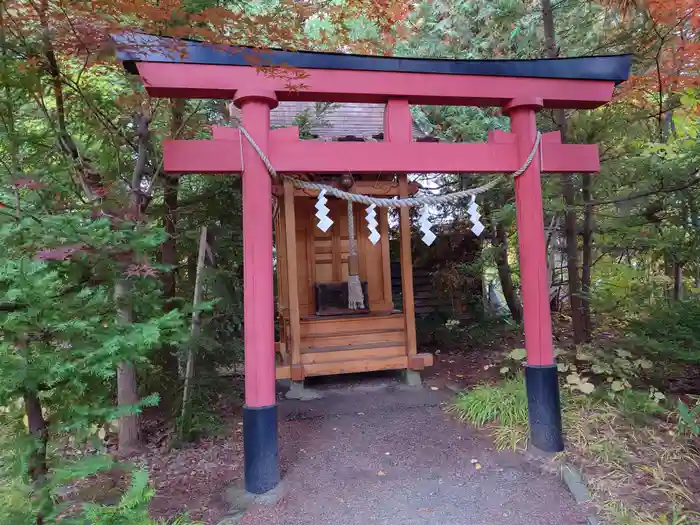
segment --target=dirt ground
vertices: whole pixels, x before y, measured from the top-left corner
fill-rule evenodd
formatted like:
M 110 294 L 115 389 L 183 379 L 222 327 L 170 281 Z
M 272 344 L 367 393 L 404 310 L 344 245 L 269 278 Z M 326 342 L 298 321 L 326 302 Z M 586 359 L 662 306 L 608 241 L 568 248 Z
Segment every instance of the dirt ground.
M 275 506 L 255 505 L 242 520 L 240 525 L 394 524 L 398 525 L 439 524 L 491 525 L 495 523 L 518 525 L 586 524 L 582 509 L 578 508 L 557 476 L 546 474 L 519 454 L 494 451 L 488 438 L 455 421 L 444 412 L 443 404 L 451 398 L 449 390 L 406 387 L 395 381 L 371 382 L 324 391 L 324 399 L 308 402 L 289 401 L 281 404 L 281 457 L 284 474 L 284 498 Z
M 466 386 L 477 378 L 483 381 L 488 360 L 485 355 L 440 355 L 436 366 L 424 375 L 424 387 L 406 387 L 395 373 L 369 377 L 357 375 L 311 382 L 311 386 L 323 394 L 323 398 L 315 401 L 280 401 L 280 457 L 283 474 L 282 499 L 274 506 L 254 505 L 240 521 L 241 525 L 354 524 L 479 524 L 507 523 L 515 525 L 585 524 L 585 518 L 556 475 L 546 474 L 519 454 L 494 451 L 488 437 L 455 421 L 443 410 L 457 386 Z M 242 484 L 242 429 L 239 414 L 230 414 L 223 437 L 205 440 L 182 450 L 146 454 L 157 493 L 152 506 L 153 516 L 168 518 L 184 512 L 208 525 L 218 525 L 231 511 L 227 488 Z
M 171 518 L 186 511 L 192 519 L 201 520 L 207 525 L 216 525 L 228 513 L 230 506 L 225 497 L 227 487 L 241 482 L 243 478 L 242 453 L 242 415 L 239 408 L 229 400 L 224 400 L 219 408 L 224 417 L 224 427 L 218 437 L 202 439 L 181 449 L 169 449 L 167 443 L 169 436 L 163 431 L 164 423 L 158 417 L 148 422 L 146 431 L 148 446 L 136 461 L 148 465 L 151 480 L 156 490 L 156 495 L 151 505 L 152 516 L 160 518 Z M 484 370 L 491 362 L 488 352 L 456 353 L 437 354 L 434 366 L 424 371 L 422 375 L 426 388 L 437 387 L 447 396 L 453 390 L 469 386 L 498 375 L 494 369 Z M 365 384 L 368 377 L 360 375 L 326 379 L 312 383 L 317 389 L 338 387 L 345 388 Z M 282 419 L 280 433 L 285 432 L 285 424 Z M 285 446 L 284 434 L 280 438 L 281 446 Z M 280 395 L 280 402 L 287 403 Z M 241 391 L 240 387 L 231 390 Z
M 200 520 L 206 525 L 215 525 L 229 513 L 230 506 L 223 496 L 227 488 L 243 479 L 243 464 L 242 415 L 239 408 L 226 403 L 220 409 L 225 415 L 224 426 L 217 437 L 201 439 L 180 449 L 169 449 L 165 440 L 154 443 L 137 459 L 148 465 L 151 482 L 156 490 L 156 495 L 150 504 L 152 517 L 168 519 L 186 513 L 194 520 Z

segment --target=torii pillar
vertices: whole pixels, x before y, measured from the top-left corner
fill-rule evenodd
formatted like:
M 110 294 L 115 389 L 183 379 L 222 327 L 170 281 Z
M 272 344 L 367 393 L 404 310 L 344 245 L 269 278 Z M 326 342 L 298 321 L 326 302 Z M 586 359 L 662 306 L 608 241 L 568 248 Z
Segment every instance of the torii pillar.
M 541 184 L 541 156 L 536 154 L 528 168 L 515 179 L 516 213 L 518 235 L 525 344 L 527 351 L 527 361 L 525 373 L 529 420 L 532 444 L 539 449 L 548 452 L 558 452 L 564 450 L 562 433 L 561 412 L 557 367 L 554 360 L 549 293 Z M 523 163 L 530 153 L 537 136 L 536 114 L 543 106 L 542 98 L 512 99 L 503 109 L 511 121 L 511 131 L 516 137 L 517 149 Z
M 241 137 L 243 156 L 242 185 L 243 217 L 244 284 L 245 404 L 243 410 L 245 489 L 250 493 L 261 494 L 273 489 L 280 481 L 278 451 L 277 412 L 275 386 L 274 293 L 273 276 L 273 226 L 272 221 L 271 180 L 265 164 L 249 142 Z M 274 91 L 239 89 L 233 102 L 242 111 L 242 124 L 264 153 L 268 151 L 270 128 L 270 112 L 278 103 Z M 229 154 L 237 155 L 235 150 Z

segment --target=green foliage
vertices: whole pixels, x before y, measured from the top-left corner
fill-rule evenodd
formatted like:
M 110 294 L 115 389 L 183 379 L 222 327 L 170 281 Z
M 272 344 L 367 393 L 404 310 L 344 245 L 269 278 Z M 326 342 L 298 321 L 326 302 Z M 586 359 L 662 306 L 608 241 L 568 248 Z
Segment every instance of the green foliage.
M 221 372 L 234 372 L 243 366 L 243 276 L 242 267 L 243 257 L 240 177 L 199 177 L 193 176 L 182 181 L 180 188 L 183 206 L 190 202 L 197 203 L 192 213 L 182 217 L 178 224 L 179 250 L 188 257 L 187 271 L 179 273 L 180 294 L 189 299 L 193 296 L 195 279 L 195 265 L 200 227 L 206 225 L 210 233 L 211 246 L 215 259 L 212 264 L 208 263 L 204 273 L 203 288 L 205 296 L 212 303 L 209 311 L 202 315 L 202 324 L 199 334 L 180 347 L 180 356 L 183 361 L 189 349 L 194 349 L 196 370 L 192 388 L 189 414 L 184 421 L 177 412 L 178 435 L 185 440 L 192 440 L 204 434 L 215 433 L 221 428 L 220 417 L 217 413 L 222 392 L 234 399 L 242 394 L 234 389 L 230 378 L 221 378 Z
M 17 476 L 3 477 L 0 487 L 0 520 L 3 524 L 12 525 L 25 525 L 32 522 L 35 514 L 31 488 L 27 485 L 21 477 Z
M 295 118 L 295 124 L 299 129 L 299 139 L 308 139 L 313 138 L 312 129 L 316 127 L 326 127 L 330 125 L 326 118 L 330 114 L 340 105 L 333 103 L 317 102 L 297 115 Z
M 678 400 L 678 404 L 677 408 L 678 412 L 678 422 L 677 429 L 680 434 L 688 434 L 695 437 L 700 436 L 700 402 L 696 400 L 695 405 L 691 407 L 682 400 Z
M 617 502 L 610 502 L 607 506 L 606 510 L 616 525 L 695 525 L 700 518 L 700 514 L 695 512 L 687 512 L 675 507 L 671 510 L 660 514 L 652 513 L 643 513 L 635 512 Z
M 648 269 L 627 264 L 620 264 L 616 261 L 605 259 L 597 264 L 595 270 L 596 285 L 593 289 L 591 295 L 591 304 L 599 314 L 624 323 L 629 319 L 634 319 L 647 310 L 649 304 L 660 305 L 666 302 L 669 280 L 666 278 L 650 277 Z
M 528 412 L 527 397 L 523 376 L 519 374 L 496 385 L 481 384 L 469 391 L 458 394 L 456 400 L 447 410 L 456 414 L 460 420 L 469 422 L 477 426 L 492 425 L 494 442 L 498 450 L 509 449 L 526 448 L 529 438 Z
M 637 424 L 644 424 L 649 422 L 649 416 L 657 415 L 666 412 L 665 406 L 647 392 L 627 388 L 616 394 L 612 400 L 615 407 L 619 409 L 621 413 L 631 421 Z
M 202 525 L 198 522 L 193 522 L 183 516 L 168 521 L 154 520 L 149 517 L 148 504 L 156 492 L 148 485 L 148 472 L 144 470 L 137 470 L 132 473 L 131 483 L 129 488 L 116 505 L 107 505 L 85 504 L 81 513 L 77 516 L 60 522 L 69 525 L 90 525 L 94 524 L 109 525 Z
M 591 345 L 580 345 L 576 351 L 556 350 L 560 379 L 565 391 L 592 396 L 596 399 L 611 403 L 627 418 L 640 424 L 646 423 L 651 415 L 664 413 L 666 409 L 663 404 L 666 396 L 652 387 L 648 391 L 634 390 L 631 382 L 638 382 L 640 375 L 644 374 L 654 365 L 646 358 L 636 358 L 629 352 L 620 348 L 612 350 L 596 348 Z M 526 362 L 526 353 L 524 348 L 516 348 L 508 353 L 500 364 L 500 373 L 507 377 L 519 374 Z
M 161 242 L 163 234 L 153 227 L 145 230 L 129 228 L 113 230 L 107 220 L 90 220 L 78 214 L 41 217 L 40 224 L 29 218 L 0 227 L 0 242 L 5 248 L 0 264 L 0 301 L 5 307 L 0 316 L 2 339 L 0 343 L 0 373 L 7 378 L 0 386 L 0 405 L 8 406 L 26 391 L 39 392 L 56 430 L 68 430 L 97 421 L 102 422 L 119 416 L 111 407 L 110 383 L 114 379 L 117 365 L 125 361 L 147 364 L 149 353 L 161 345 L 180 342 L 184 334 L 184 318 L 177 309 L 164 314 L 158 300 L 160 294 L 156 281 L 136 276 L 130 278 L 134 286 L 133 300 L 130 306 L 136 318 L 133 323 L 125 325 L 117 321 L 113 287 L 122 269 L 112 256 L 115 250 L 145 254 Z M 37 259 L 38 248 L 47 246 L 50 241 L 59 251 L 63 245 L 79 246 L 68 260 Z
M 222 417 L 220 407 L 222 398 L 242 398 L 242 392 L 235 391 L 235 385 L 230 377 L 221 375 L 208 367 L 202 366 L 202 372 L 195 377 L 193 383 L 192 395 L 190 399 L 190 408 L 185 415 L 184 421 L 181 414 L 177 416 L 178 437 L 185 442 L 194 441 L 203 436 L 217 436 L 225 429 L 225 421 Z
M 417 316 L 416 321 L 418 344 L 423 347 L 435 348 L 441 351 L 449 350 L 459 346 L 459 343 L 463 340 L 464 328 L 460 326 L 459 321 L 452 319 L 449 314 L 440 312 L 433 312 L 435 313 Z
M 30 216 L 0 224 L 0 243 L 4 248 L 0 258 L 0 373 L 0 406 L 5 407 L 4 425 L 9 432 L 7 446 L 15 447 L 20 465 L 41 460 L 41 447 L 28 437 L 26 427 L 21 424 L 23 412 L 28 409 L 21 400 L 29 394 L 37 397 L 46 427 L 50 448 L 62 449 L 69 443 L 79 447 L 87 445 L 102 447 L 97 436 L 100 426 L 121 416 L 140 412 L 142 408 L 158 403 L 158 394 L 146 395 L 136 405 L 116 407 L 113 401 L 116 371 L 121 362 L 130 361 L 147 370 L 151 353 L 164 344 L 178 344 L 186 333 L 183 315 L 179 310 L 163 311 L 158 282 L 148 276 L 152 273 L 148 259 L 164 238 L 160 228 L 123 223 L 117 228 L 108 219 L 94 219 L 80 212 L 47 214 L 33 208 L 30 195 L 24 208 L 32 211 Z M 90 455 L 78 460 L 57 454 L 48 458 L 49 473 L 40 488 L 42 497 L 29 499 L 29 509 L 24 505 L 9 507 L 7 513 L 23 514 L 35 505 L 45 507 L 49 503 L 48 492 L 65 484 L 91 475 L 110 466 L 112 461 L 100 455 Z M 129 306 L 135 322 L 127 324 L 119 322 L 113 290 L 117 281 L 123 279 L 124 271 L 132 275 L 127 279 L 134 292 Z M 10 490 L 3 494 L 16 503 L 29 480 L 10 476 L 8 482 Z M 130 253 L 131 260 L 142 261 L 138 267 L 123 265 L 119 253 Z M 26 467 L 21 467 L 21 475 L 26 477 Z
M 483 426 L 490 423 L 498 423 L 498 425 L 507 427 L 521 425 L 526 425 L 528 420 L 527 399 L 522 375 L 504 381 L 497 385 L 479 385 L 469 391 L 458 394 L 457 399 L 449 409 L 456 413 L 461 420 L 469 422 L 477 426 Z
M 668 303 L 649 310 L 643 317 L 630 320 L 628 327 L 633 343 L 646 351 L 657 360 L 673 363 L 700 364 L 700 354 L 697 349 L 700 348 L 700 301 L 693 298 L 685 301 Z

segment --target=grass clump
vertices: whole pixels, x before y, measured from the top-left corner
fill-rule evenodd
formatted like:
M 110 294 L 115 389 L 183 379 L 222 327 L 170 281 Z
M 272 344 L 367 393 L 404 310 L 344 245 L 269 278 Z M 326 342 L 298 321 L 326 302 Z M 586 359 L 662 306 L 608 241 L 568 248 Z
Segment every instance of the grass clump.
M 700 514 L 693 512 L 685 512 L 675 508 L 671 511 L 660 514 L 656 514 L 645 512 L 635 512 L 619 502 L 611 502 L 604 508 L 609 519 L 616 525 L 697 525 L 700 521 Z
M 700 492 L 700 458 L 691 438 L 677 432 L 675 419 L 670 415 L 659 417 L 669 410 L 666 404 L 656 402 L 650 392 L 627 390 L 610 395 L 585 395 L 562 388 L 562 419 L 567 445 L 565 453 L 551 460 L 556 463 L 564 458 L 578 466 L 586 477 L 594 497 L 609 523 L 616 525 L 700 525 L 700 506 L 697 496 Z M 529 439 L 527 397 L 523 377 L 517 376 L 493 385 L 482 384 L 467 392 L 459 393 L 448 409 L 463 421 L 479 427 L 489 427 L 497 449 L 526 449 Z
M 524 379 L 520 376 L 516 376 L 496 385 L 479 385 L 470 391 L 458 394 L 455 402 L 447 409 L 456 414 L 461 421 L 468 422 L 478 427 L 493 425 L 494 439 L 496 447 L 500 450 L 510 448 L 526 447 L 528 440 L 528 416 L 527 397 L 524 384 Z
M 649 416 L 660 413 L 660 407 L 644 401 L 643 393 L 631 393 L 617 396 L 613 400 L 595 399 L 589 396 L 572 396 L 563 412 L 563 424 L 567 440 L 566 458 L 581 468 L 597 501 L 601 503 L 608 522 L 615 525 L 698 525 L 699 521 L 697 493 L 700 486 L 700 460 L 690 441 L 676 434 L 674 422 Z
M 523 377 L 515 377 L 496 385 L 479 385 L 470 391 L 458 394 L 456 400 L 450 410 L 457 414 L 461 421 L 467 421 L 479 427 L 492 423 L 496 423 L 502 426 L 526 425 L 528 420 L 527 396 L 525 389 Z

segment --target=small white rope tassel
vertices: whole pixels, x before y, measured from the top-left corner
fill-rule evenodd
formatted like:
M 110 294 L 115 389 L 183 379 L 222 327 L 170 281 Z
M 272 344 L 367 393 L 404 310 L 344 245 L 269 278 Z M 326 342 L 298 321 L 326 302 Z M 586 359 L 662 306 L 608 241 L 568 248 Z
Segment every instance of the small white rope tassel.
M 429 211 L 427 206 L 424 206 L 421 214 L 419 220 L 420 230 L 424 235 L 421 240 L 427 245 L 429 246 L 436 240 L 436 236 L 431 230 L 432 224 L 430 221 L 430 216 Z
M 359 275 L 349 275 L 348 282 L 348 303 L 349 309 L 355 310 L 364 309 L 364 295 Z
M 316 217 L 320 220 L 317 224 L 318 228 L 325 232 L 332 226 L 334 222 L 330 218 L 328 214 L 330 210 L 326 205 L 327 199 L 325 196 L 326 194 L 326 190 L 321 190 L 319 193 L 317 202 L 315 206 L 317 210 Z
M 348 280 L 348 306 L 350 310 L 364 309 L 364 296 L 359 274 L 359 263 L 356 238 L 355 235 L 354 214 L 352 201 L 347 201 L 348 223 L 348 237 L 349 245 L 348 268 L 349 277 Z
M 377 229 L 378 223 L 376 219 L 376 205 L 373 204 L 367 207 L 366 218 L 368 229 L 370 233 L 368 237 L 370 241 L 374 246 L 380 239 L 380 235 Z
M 472 195 L 470 204 L 467 210 L 469 215 L 470 220 L 472 223 L 472 231 L 478 238 L 484 229 L 484 225 L 480 222 L 480 214 L 478 210 L 478 206 L 476 202 L 476 197 Z

